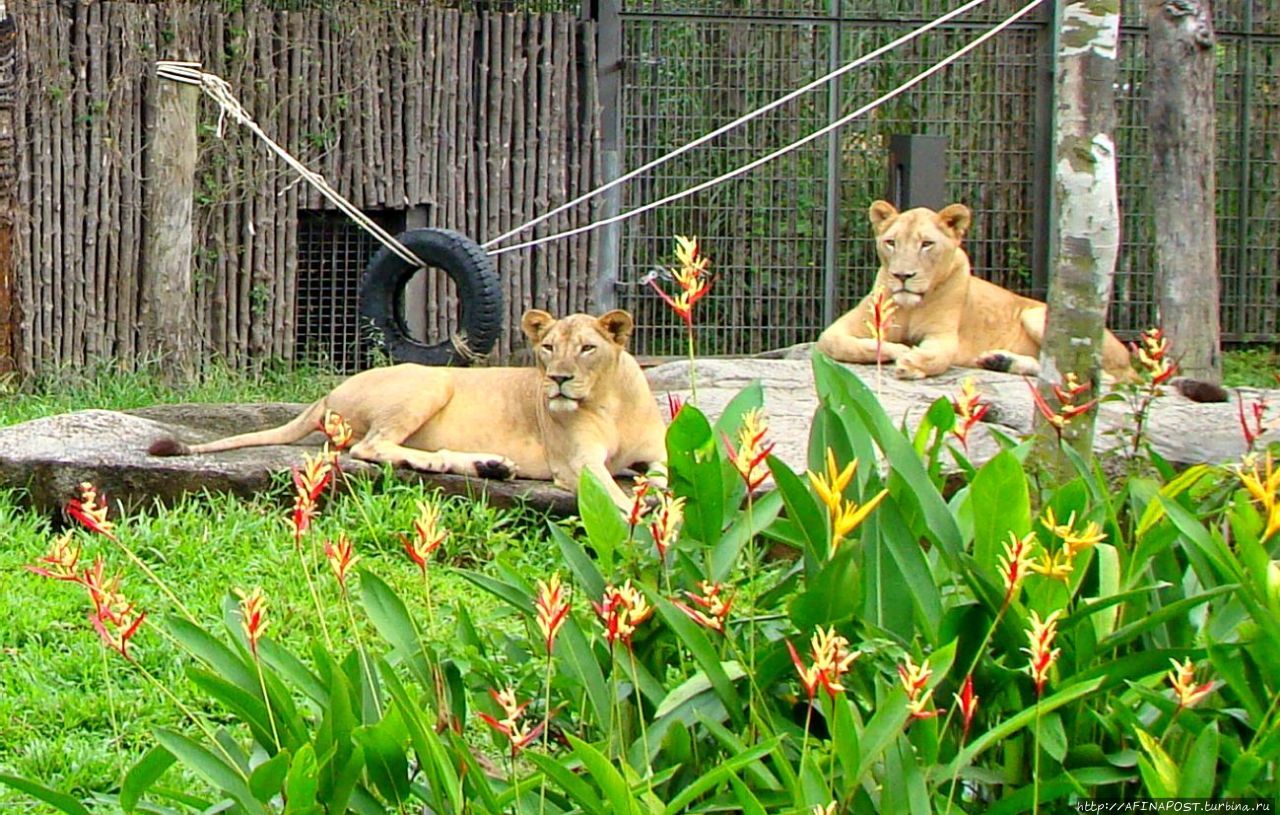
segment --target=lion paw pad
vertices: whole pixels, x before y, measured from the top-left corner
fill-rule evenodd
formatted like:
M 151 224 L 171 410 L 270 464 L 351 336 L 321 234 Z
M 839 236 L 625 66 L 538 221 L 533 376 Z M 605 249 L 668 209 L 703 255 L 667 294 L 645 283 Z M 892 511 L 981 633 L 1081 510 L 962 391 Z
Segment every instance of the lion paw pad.
M 981 356 L 977 361 L 978 367 L 988 370 L 1002 372 L 1010 372 L 1014 364 L 1014 360 L 1012 356 L 1001 352 L 994 352 Z
M 515 476 L 515 468 L 512 462 L 502 459 L 492 459 L 494 460 L 480 461 L 476 462 L 475 469 L 477 476 L 488 479 L 501 480 L 509 480 Z

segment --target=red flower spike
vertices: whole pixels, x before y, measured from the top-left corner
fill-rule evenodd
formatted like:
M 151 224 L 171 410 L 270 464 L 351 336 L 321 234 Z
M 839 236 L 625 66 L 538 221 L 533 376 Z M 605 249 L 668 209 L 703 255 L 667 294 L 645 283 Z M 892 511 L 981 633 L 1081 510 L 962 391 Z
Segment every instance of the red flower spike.
M 562 584 L 559 574 L 555 573 L 548 582 L 538 580 L 535 598 L 536 622 L 544 638 L 544 645 L 548 654 L 551 654 L 557 634 L 566 621 L 570 610 L 568 591 Z
M 51 544 L 48 552 L 37 560 L 36 564 L 29 564 L 24 567 L 34 573 L 51 579 L 72 582 L 80 582 L 81 576 L 76 570 L 80 553 L 80 547 L 72 544 L 73 532 L 69 530 L 62 535 L 55 538 Z
M 349 538 L 344 534 L 340 534 L 337 542 L 326 542 L 324 546 L 324 552 L 331 568 L 340 585 L 342 592 L 346 592 L 346 582 L 350 569 L 359 559 Z
M 124 615 L 110 615 L 90 612 L 89 618 L 104 644 L 118 653 L 127 660 L 133 661 L 128 652 L 128 644 L 138 631 L 146 617 L 145 613 L 134 614 L 131 605 Z
M 71 517 L 91 532 L 102 535 L 115 541 L 114 525 L 107 517 L 107 507 L 105 496 L 100 496 L 95 486 L 89 482 L 83 482 L 79 485 L 80 497 L 69 500 L 65 511 Z
M 973 717 L 976 711 L 979 697 L 974 694 L 972 676 L 967 674 L 960 694 L 954 696 L 962 714 L 963 730 L 963 739 L 967 741 Z
M 722 584 L 705 581 L 700 581 L 698 585 L 701 593 L 697 594 L 689 591 L 683 592 L 693 605 L 689 605 L 677 600 L 672 600 L 673 604 L 689 617 L 699 624 L 713 631 L 724 633 L 726 620 L 731 609 L 734 597 L 732 593 L 722 596 L 724 588 Z

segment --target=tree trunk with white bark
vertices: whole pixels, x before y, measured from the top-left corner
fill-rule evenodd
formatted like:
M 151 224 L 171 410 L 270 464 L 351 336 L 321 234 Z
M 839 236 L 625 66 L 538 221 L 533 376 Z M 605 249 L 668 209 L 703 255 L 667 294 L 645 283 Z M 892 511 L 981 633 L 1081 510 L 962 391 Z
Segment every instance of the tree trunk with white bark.
M 1120 237 L 1114 134 L 1120 0 L 1091 0 L 1058 4 L 1055 10 L 1058 40 L 1055 70 L 1056 96 L 1054 161 L 1047 327 L 1041 351 L 1041 373 L 1037 385 L 1049 408 L 1060 406 L 1052 387 L 1073 374 L 1092 387 L 1075 401 L 1081 403 L 1096 397 L 1100 386 L 1102 343 Z M 1058 446 L 1059 431 L 1046 421 L 1038 422 L 1037 457 L 1048 470 L 1061 473 L 1069 467 Z M 1086 458 L 1091 455 L 1095 410 L 1072 419 L 1061 430 L 1062 440 Z

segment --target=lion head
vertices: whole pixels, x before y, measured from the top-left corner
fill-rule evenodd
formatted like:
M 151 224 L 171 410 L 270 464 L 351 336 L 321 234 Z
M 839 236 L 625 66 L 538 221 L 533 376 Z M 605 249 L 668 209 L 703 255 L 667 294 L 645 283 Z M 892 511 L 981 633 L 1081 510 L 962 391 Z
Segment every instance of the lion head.
M 889 202 L 878 200 L 870 206 L 869 217 L 875 233 L 878 253 L 882 262 L 876 282 L 891 292 L 898 306 L 909 307 L 918 304 L 926 293 L 948 276 L 954 267 L 956 256 L 971 220 L 970 210 L 962 204 L 952 204 L 937 212 L 927 208 L 914 208 L 901 213 Z
M 622 310 L 611 311 L 598 318 L 583 314 L 574 314 L 558 320 L 547 312 L 534 309 L 525 313 L 522 319 L 522 329 L 533 349 L 536 365 L 542 376 L 543 390 L 547 406 L 553 412 L 572 412 L 591 399 L 601 384 L 608 381 L 614 372 L 619 358 L 623 353 L 634 324 L 630 314 Z

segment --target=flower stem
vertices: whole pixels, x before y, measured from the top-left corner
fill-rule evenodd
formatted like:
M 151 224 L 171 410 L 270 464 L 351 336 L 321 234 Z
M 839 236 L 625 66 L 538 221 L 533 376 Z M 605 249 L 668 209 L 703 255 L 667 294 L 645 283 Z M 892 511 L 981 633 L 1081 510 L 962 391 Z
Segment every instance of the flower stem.
M 645 777 L 650 785 L 650 791 L 652 791 L 652 771 L 647 734 L 647 729 L 639 686 L 635 656 L 633 650 L 629 648 L 628 651 L 630 659 L 636 700 L 636 713 L 640 726 L 645 768 Z
M 369 688 L 370 696 L 373 702 L 376 715 L 380 721 L 383 713 L 368 654 L 365 648 L 358 624 L 354 614 L 353 607 L 345 587 L 341 587 L 340 592 L 356 642 L 356 646 Z
M 312 576 L 309 564 L 302 546 L 302 536 L 295 536 L 295 549 L 302 567 L 320 626 L 327 648 L 332 651 L 333 643 L 328 630 L 323 607 L 320 602 L 318 592 Z
M 1032 811 L 1033 815 L 1038 815 L 1040 775 L 1040 751 L 1039 739 L 1041 719 L 1041 695 L 1037 691 L 1036 710 L 1033 743 L 1033 807 Z
M 272 732 L 273 739 L 278 753 L 282 746 L 272 708 L 271 702 L 266 688 L 265 679 L 260 659 L 259 659 L 255 649 L 253 656 L 260 687 L 267 712 Z
M 696 363 L 695 332 L 692 321 L 688 321 L 688 333 L 689 363 L 691 400 L 697 405 L 697 388 Z

